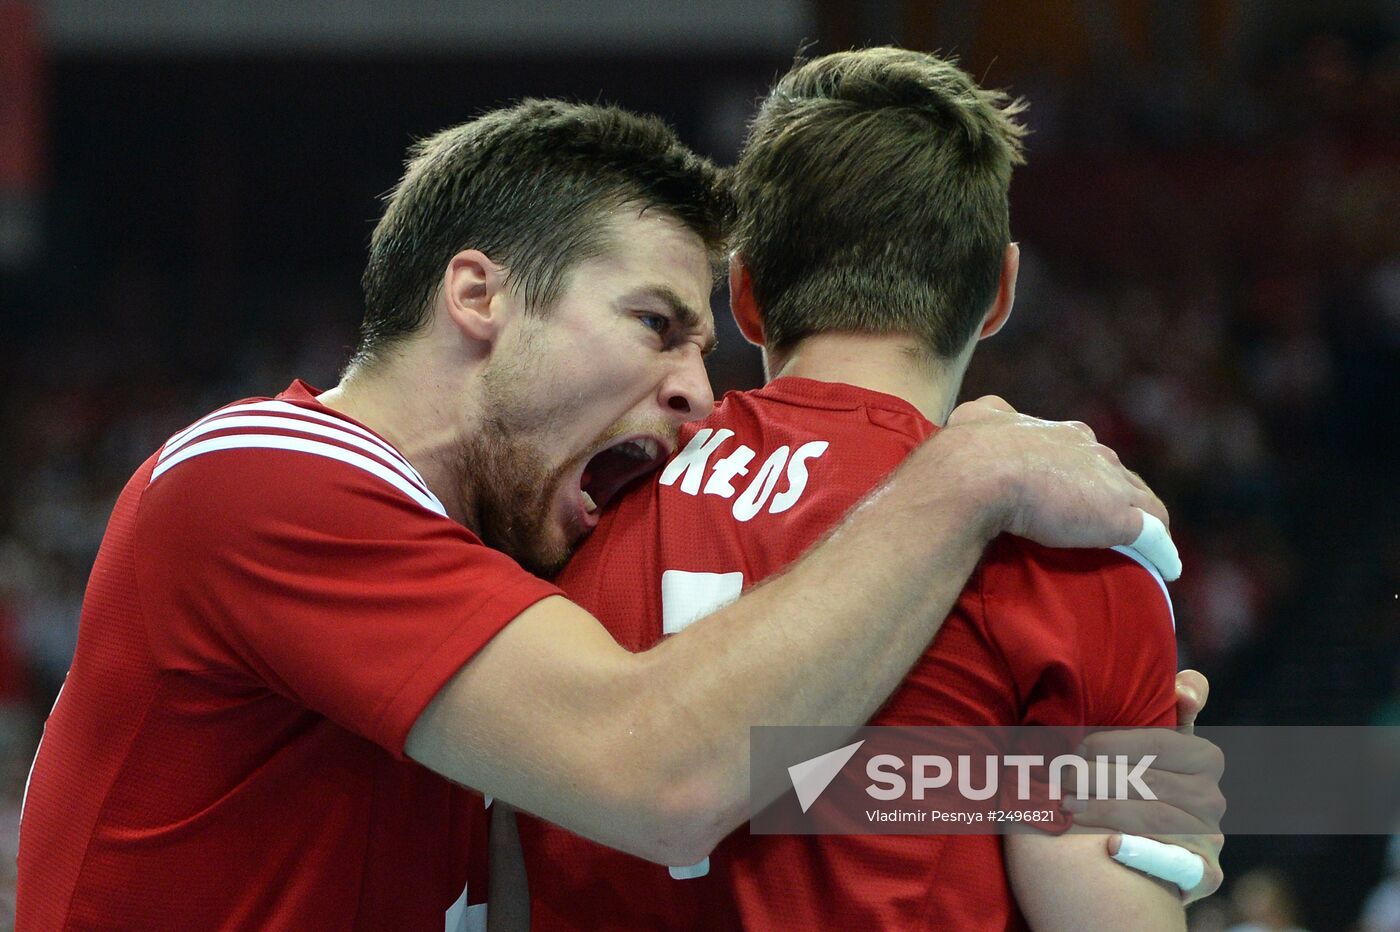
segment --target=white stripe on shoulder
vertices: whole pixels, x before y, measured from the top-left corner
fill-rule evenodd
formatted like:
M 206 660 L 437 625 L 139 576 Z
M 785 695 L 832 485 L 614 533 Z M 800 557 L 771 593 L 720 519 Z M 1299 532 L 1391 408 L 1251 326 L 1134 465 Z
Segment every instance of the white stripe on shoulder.
M 343 418 L 282 401 L 273 399 L 234 405 L 213 412 L 171 437 L 166 444 L 167 449 L 179 445 L 187 435 L 208 422 L 232 416 L 260 413 L 291 415 L 293 420 L 310 419 L 322 422 L 356 434 L 379 446 L 386 454 L 398 462 L 408 474 L 426 489 L 426 483 L 414 467 L 391 445 L 368 430 Z
M 236 433 L 205 439 L 186 445 L 158 463 L 151 476 L 152 483 L 171 468 L 191 458 L 208 453 L 236 449 L 271 449 L 307 453 L 338 461 L 361 469 L 388 483 L 425 508 L 446 517 L 445 507 L 430 491 L 425 491 L 396 471 L 379 461 L 336 445 L 306 438 L 277 434 Z
M 1155 565 L 1134 548 L 1127 546 L 1115 546 L 1110 549 L 1128 557 L 1148 571 L 1159 587 L 1166 602 L 1171 618 L 1174 631 L 1176 627 L 1174 609 L 1172 602 L 1165 580 Z
M 162 462 L 199 437 L 217 431 L 236 428 L 261 428 L 290 431 L 332 439 L 365 451 L 383 462 L 425 493 L 429 491 L 415 472 L 396 456 L 391 456 L 384 445 L 345 430 L 338 425 L 334 426 L 286 416 L 232 414 L 224 417 L 211 420 L 188 431 L 178 442 L 167 442 L 157 461 Z

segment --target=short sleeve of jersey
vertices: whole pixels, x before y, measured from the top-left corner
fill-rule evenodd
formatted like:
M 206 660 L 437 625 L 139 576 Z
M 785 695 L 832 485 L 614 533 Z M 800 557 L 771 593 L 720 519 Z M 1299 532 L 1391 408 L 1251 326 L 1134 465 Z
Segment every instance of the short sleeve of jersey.
M 235 689 L 245 682 L 252 696 L 262 687 L 298 702 L 397 755 L 420 712 L 452 676 L 505 625 L 533 603 L 559 590 L 525 572 L 510 558 L 481 544 L 471 533 L 364 469 L 302 451 L 271 449 L 230 449 L 191 458 L 154 479 L 144 492 L 137 518 L 136 571 L 153 657 L 166 676 L 197 672 L 206 677 L 225 677 Z
M 979 599 L 987 636 L 1003 659 L 1023 725 L 1175 726 L 1176 647 L 1172 611 L 1166 588 L 1154 572 L 1129 555 L 1111 550 L 1055 550 L 1006 536 L 993 544 L 982 567 L 974 597 Z
M 1152 571 L 1128 555 L 1110 550 L 1065 550 L 1046 548 L 1018 538 L 1004 537 L 994 542 L 930 649 L 880 716 L 880 723 L 918 725 L 1175 726 L 1176 649 L 1172 613 L 1165 587 Z

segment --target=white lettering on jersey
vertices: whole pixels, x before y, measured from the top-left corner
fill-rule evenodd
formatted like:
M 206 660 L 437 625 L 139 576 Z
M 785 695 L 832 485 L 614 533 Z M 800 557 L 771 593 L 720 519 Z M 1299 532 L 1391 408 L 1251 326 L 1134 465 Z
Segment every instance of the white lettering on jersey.
M 804 442 L 790 457 L 790 446 L 780 446 L 769 454 L 742 492 L 735 488 L 734 479 L 750 475 L 750 466 L 758 453 L 743 443 L 711 465 L 711 459 L 725 442 L 735 436 L 733 430 L 704 428 L 697 431 L 689 443 L 662 470 L 659 481 L 663 486 L 675 486 L 679 479 L 679 490 L 691 495 L 700 495 L 703 480 L 703 494 L 735 500 L 731 510 L 736 520 L 746 523 L 768 507 L 770 515 L 782 513 L 796 505 L 808 486 L 810 477 L 807 462 L 823 455 L 830 446 L 826 440 Z M 787 482 L 786 489 L 774 495 L 777 484 L 785 475 Z
M 732 511 L 735 518 L 742 522 L 747 522 L 759 513 L 766 504 L 776 485 L 790 452 L 790 447 L 783 445 L 774 450 L 764 462 L 755 478 L 735 502 Z
M 708 427 L 698 431 L 683 451 L 675 456 L 665 467 L 659 480 L 662 485 L 673 485 L 681 476 L 681 490 L 692 495 L 698 494 L 701 480 L 711 455 L 723 442 L 734 435 L 733 430 L 723 429 L 714 432 Z
M 736 476 L 748 474 L 748 465 L 756 455 L 755 451 L 746 445 L 741 445 L 735 451 L 717 463 L 711 476 L 704 489 L 704 494 L 719 495 L 727 499 L 733 496 L 736 491 L 731 482 Z
M 828 449 L 829 443 L 825 441 L 811 441 L 800 446 L 788 462 L 787 470 L 788 488 L 774 497 L 770 513 L 777 514 L 784 512 L 796 504 L 805 490 L 809 476 L 806 466 L 806 460 L 821 456 Z

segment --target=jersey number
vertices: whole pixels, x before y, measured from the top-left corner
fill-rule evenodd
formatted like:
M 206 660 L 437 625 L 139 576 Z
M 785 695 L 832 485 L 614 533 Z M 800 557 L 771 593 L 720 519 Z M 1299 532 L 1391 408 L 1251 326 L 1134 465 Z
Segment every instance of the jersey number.
M 742 572 L 714 573 L 666 570 L 661 578 L 663 634 L 668 635 L 677 633 L 696 621 L 724 607 L 739 598 L 743 587 L 743 576 Z M 685 880 L 706 876 L 710 869 L 710 859 L 706 857 L 696 864 L 683 867 L 669 867 L 672 879 Z

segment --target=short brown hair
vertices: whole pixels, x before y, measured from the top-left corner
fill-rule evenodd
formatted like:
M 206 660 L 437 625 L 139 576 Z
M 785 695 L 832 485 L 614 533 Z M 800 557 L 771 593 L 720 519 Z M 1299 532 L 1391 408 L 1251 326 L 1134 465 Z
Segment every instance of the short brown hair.
M 733 207 L 721 170 L 683 145 L 663 121 L 614 107 L 532 99 L 439 132 L 411 147 L 404 176 L 388 196 L 385 212 L 372 234 L 369 260 L 362 278 L 366 309 L 355 361 L 373 360 L 379 351 L 424 326 L 448 260 L 462 249 L 477 248 L 508 269 L 510 283 L 532 310 L 548 307 L 558 295 L 569 268 L 608 249 L 608 216 L 624 206 L 663 210 L 699 235 L 713 256 L 722 249 Z
M 954 356 L 964 345 L 996 293 L 1004 249 L 1010 240 L 1007 198 L 1012 166 L 1023 162 L 1021 142 L 1026 130 L 1015 119 L 1025 105 L 998 91 L 982 89 L 950 60 L 919 52 L 883 47 L 832 54 L 797 65 L 775 85 L 755 118 L 732 180 L 739 214 L 734 243 L 749 267 L 770 348 L 788 348 L 809 335 L 831 331 L 910 333 L 937 356 Z

